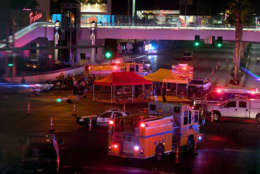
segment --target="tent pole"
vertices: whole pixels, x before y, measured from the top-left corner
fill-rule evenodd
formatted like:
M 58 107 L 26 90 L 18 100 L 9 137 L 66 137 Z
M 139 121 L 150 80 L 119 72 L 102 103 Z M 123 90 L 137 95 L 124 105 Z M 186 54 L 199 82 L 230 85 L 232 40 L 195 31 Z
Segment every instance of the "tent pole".
M 178 94 L 178 84 L 176 82 L 176 98 Z
M 91 100 L 95 100 L 95 85 L 93 83 L 93 90 L 92 88 L 93 92 L 93 99 Z
M 113 87 L 111 83 L 111 100 L 110 101 L 112 105 L 113 93 Z
M 145 85 L 143 83 L 142 88 L 143 94 L 143 98 L 145 98 Z
M 186 95 L 187 99 L 189 95 L 189 86 L 187 82 L 186 87 L 186 93 L 187 97 Z
M 132 103 L 133 105 L 134 93 L 134 86 L 132 84 Z
M 154 94 L 154 87 L 152 82 L 152 93 L 149 93 L 153 95 L 149 97 L 151 98 L 149 99 L 153 98 Z
M 167 88 L 168 84 L 167 86 L 168 83 L 165 83 L 166 87 L 165 86 L 166 94 L 166 98 L 167 96 Z

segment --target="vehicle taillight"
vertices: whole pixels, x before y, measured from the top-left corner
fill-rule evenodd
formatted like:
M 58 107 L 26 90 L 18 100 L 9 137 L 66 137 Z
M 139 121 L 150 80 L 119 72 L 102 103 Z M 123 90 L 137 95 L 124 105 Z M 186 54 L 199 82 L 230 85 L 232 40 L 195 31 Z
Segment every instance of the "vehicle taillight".
M 146 126 L 145 123 L 140 123 L 140 127 L 143 128 Z
M 112 126 L 114 125 L 114 121 L 113 120 L 109 120 L 109 125 Z

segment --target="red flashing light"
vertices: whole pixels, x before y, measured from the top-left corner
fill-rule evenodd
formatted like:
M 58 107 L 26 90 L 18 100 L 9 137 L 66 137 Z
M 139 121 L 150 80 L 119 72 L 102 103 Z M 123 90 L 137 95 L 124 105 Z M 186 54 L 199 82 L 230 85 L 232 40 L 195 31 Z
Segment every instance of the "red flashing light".
M 117 70 L 118 68 L 115 64 L 113 67 L 113 70 Z
M 184 66 L 183 65 L 182 70 L 186 70 L 185 71 L 188 69 L 186 68 L 188 67 Z
M 217 89 L 216 90 L 216 91 L 218 94 L 223 93 L 223 89 L 219 88 Z
M 255 93 L 256 95 L 256 91 L 250 91 L 250 94 L 254 95 Z
M 115 64 L 120 64 L 122 62 L 119 60 L 115 60 Z
M 113 120 L 109 120 L 109 125 L 112 125 L 110 126 L 114 125 L 114 121 Z
M 143 128 L 146 126 L 145 123 L 140 123 L 140 127 Z
M 111 146 L 115 149 L 118 149 L 119 145 L 118 147 L 118 144 L 114 144 Z

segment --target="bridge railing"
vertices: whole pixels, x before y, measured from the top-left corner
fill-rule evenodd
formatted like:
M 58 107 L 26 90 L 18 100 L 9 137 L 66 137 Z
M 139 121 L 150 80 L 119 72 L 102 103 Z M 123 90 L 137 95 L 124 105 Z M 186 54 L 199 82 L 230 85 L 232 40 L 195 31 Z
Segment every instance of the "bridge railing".
M 141 18 L 139 17 L 132 18 L 132 16 L 109 15 L 108 16 L 107 14 L 106 20 L 102 21 L 103 20 L 99 20 L 97 24 L 98 27 L 147 27 L 175 27 L 190 28 L 197 27 L 201 28 L 205 27 L 210 28 L 215 28 L 232 29 L 235 27 L 231 25 L 226 23 L 225 18 L 224 16 L 192 16 L 174 15 L 166 17 L 161 16 L 149 15 Z M 245 26 L 244 28 L 254 29 L 259 29 L 260 25 L 258 25 L 255 23 L 250 26 Z M 91 27 L 91 23 L 82 23 L 80 27 L 85 28 Z

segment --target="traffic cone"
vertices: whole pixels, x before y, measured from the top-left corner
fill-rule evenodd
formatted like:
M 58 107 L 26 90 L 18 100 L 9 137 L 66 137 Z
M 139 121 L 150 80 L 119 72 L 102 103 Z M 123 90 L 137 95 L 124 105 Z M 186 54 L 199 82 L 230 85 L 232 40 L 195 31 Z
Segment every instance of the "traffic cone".
M 92 118 L 90 118 L 89 121 L 89 130 L 91 133 L 92 129 Z
M 54 118 L 52 116 L 50 119 L 50 132 L 53 133 L 54 131 Z
M 76 117 L 77 115 L 77 108 L 75 102 L 73 105 L 73 116 Z

